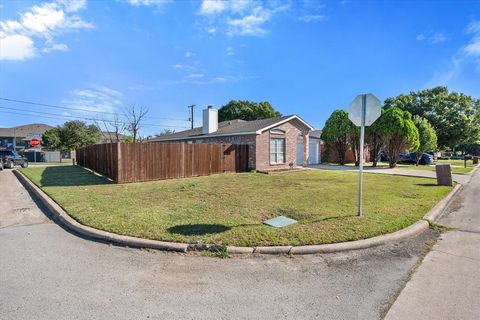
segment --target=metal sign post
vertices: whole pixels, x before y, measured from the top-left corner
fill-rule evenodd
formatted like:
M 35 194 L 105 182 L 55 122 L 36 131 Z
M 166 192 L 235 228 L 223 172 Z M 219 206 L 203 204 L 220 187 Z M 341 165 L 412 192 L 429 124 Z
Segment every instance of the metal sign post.
M 359 183 L 358 206 L 358 216 L 362 218 L 363 212 L 363 173 L 364 151 L 364 146 L 365 126 L 370 126 L 381 114 L 381 102 L 373 94 L 363 94 L 357 96 L 349 106 L 349 118 L 356 126 L 360 126 L 360 140 L 359 146 L 360 150 L 359 161 Z
M 363 184 L 363 173 L 364 151 L 364 137 L 365 127 L 366 105 L 366 95 L 364 94 L 362 96 L 361 113 L 361 117 L 360 140 L 360 148 L 359 171 L 359 183 L 358 206 L 358 217 L 362 217 L 363 213 L 362 206 Z

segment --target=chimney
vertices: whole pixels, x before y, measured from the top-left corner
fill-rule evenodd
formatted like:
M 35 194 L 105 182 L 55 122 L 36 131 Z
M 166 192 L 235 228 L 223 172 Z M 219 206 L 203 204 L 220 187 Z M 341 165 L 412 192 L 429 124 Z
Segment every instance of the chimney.
M 218 110 L 213 108 L 212 106 L 208 106 L 207 109 L 203 109 L 203 122 L 202 133 L 205 134 L 209 134 L 214 132 L 218 130 Z

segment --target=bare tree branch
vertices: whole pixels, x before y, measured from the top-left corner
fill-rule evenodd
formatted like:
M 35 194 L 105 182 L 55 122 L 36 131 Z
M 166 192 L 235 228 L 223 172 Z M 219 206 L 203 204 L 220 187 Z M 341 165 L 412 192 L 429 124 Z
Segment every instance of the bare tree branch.
M 126 130 L 132 135 L 134 143 L 141 140 L 139 136 L 139 132 L 142 126 L 142 122 L 145 117 L 149 111 L 149 109 L 143 106 L 132 105 L 132 106 L 125 110 L 125 116 L 127 120 Z

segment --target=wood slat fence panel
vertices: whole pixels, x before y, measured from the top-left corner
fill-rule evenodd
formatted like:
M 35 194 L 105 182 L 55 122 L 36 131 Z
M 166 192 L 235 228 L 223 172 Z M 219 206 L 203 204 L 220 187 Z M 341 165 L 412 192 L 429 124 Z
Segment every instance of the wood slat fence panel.
M 194 144 L 163 142 L 155 143 L 115 143 L 99 144 L 76 149 L 77 164 L 103 175 L 119 183 L 172 179 L 208 175 L 229 172 L 243 172 L 248 170 L 248 145 L 214 144 Z

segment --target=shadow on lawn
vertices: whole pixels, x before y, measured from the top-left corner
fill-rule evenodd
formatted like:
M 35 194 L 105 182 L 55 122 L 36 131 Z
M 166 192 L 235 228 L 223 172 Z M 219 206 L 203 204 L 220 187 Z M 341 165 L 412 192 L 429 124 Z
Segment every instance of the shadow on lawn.
M 417 183 L 414 185 L 419 186 L 430 187 L 434 187 L 439 186 L 435 183 Z
M 183 235 L 187 236 L 198 235 L 196 236 L 209 234 L 220 233 L 230 230 L 231 228 L 227 226 L 219 224 L 190 224 L 186 225 L 179 225 L 171 227 L 167 229 L 170 233 L 174 233 Z
M 109 184 L 114 182 L 109 180 L 102 176 L 96 174 L 90 171 L 78 166 L 55 166 L 53 167 L 46 167 L 41 175 L 40 183 L 42 187 L 49 186 L 79 186 L 90 185 Z

